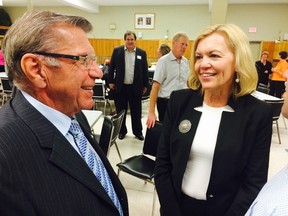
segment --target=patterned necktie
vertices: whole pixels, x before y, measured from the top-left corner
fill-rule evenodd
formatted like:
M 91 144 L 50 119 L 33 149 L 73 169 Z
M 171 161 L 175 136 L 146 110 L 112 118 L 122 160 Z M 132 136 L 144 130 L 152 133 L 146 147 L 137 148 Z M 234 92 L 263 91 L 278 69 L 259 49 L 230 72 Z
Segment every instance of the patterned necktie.
M 89 142 L 85 136 L 79 124 L 76 119 L 72 119 L 72 121 L 71 125 L 69 129 L 69 133 L 73 136 L 75 143 L 76 143 L 81 155 L 89 167 L 95 175 L 117 208 L 121 216 L 123 216 L 123 213 L 122 208 L 109 176 L 106 169 L 98 155 L 94 150 Z

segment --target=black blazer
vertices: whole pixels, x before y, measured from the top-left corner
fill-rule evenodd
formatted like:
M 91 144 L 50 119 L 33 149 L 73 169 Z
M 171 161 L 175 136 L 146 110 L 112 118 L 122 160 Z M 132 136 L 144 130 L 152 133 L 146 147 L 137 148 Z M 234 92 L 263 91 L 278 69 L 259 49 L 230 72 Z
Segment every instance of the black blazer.
M 211 207 L 216 209 L 210 210 L 210 215 L 233 216 L 243 216 L 258 193 L 267 180 L 267 176 L 269 160 L 269 154 L 272 131 L 272 116 L 271 107 L 264 102 L 257 99 L 250 95 L 246 95 L 237 99 L 230 98 L 228 105 L 233 108 L 235 112 L 223 112 L 218 134 L 214 155 L 210 180 L 206 194 L 207 201 Z M 156 161 L 155 181 L 163 216 L 181 216 L 181 189 L 182 181 L 192 144 L 201 115 L 201 112 L 196 111 L 194 108 L 202 105 L 203 99 L 200 92 L 188 89 L 173 92 L 170 98 L 163 125 L 163 131 L 160 141 Z M 192 123 L 190 132 L 185 133 L 181 133 L 178 128 L 181 121 L 187 119 Z M 206 129 L 209 130 L 209 124 Z
M 15 98 L 0 109 L 0 214 L 10 216 L 40 216 L 84 216 L 120 216 L 118 211 L 105 191 L 94 175 L 89 169 L 85 162 L 73 148 L 63 135 L 40 113 L 24 98 L 21 92 L 17 92 Z M 126 193 L 122 185 L 110 164 L 96 142 L 92 139 L 89 126 L 87 120 L 82 112 L 76 115 L 76 116 L 86 136 L 102 160 L 110 176 L 116 192 L 122 205 L 124 215 L 128 216 L 128 205 Z
M 124 81 L 125 73 L 125 53 L 124 46 L 119 46 L 114 49 L 112 55 L 109 67 L 108 79 L 108 83 L 112 83 L 115 84 L 116 90 L 115 88 L 116 93 L 120 93 L 121 92 Z M 134 79 L 133 84 L 134 94 L 140 96 L 143 94 L 143 89 L 144 87 L 148 87 L 148 69 L 147 56 L 145 51 L 139 48 L 136 48 L 135 62 L 134 71 Z

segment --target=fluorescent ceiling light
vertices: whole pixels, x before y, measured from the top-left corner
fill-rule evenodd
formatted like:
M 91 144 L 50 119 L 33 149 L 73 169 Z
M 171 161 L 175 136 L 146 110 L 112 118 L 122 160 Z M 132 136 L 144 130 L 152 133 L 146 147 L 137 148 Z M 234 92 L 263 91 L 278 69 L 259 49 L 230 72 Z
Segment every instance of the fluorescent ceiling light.
M 99 13 L 99 6 L 84 0 L 62 0 L 61 2 L 63 3 L 64 2 L 71 6 L 88 12 L 93 13 Z

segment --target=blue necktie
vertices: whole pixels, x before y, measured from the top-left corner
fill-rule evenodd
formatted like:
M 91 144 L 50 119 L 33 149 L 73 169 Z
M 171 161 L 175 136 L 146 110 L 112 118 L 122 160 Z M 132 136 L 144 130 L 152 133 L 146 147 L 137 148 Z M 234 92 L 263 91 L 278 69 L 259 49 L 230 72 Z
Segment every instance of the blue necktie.
M 102 185 L 105 190 L 117 208 L 119 212 L 120 215 L 123 216 L 123 213 L 122 208 L 109 176 L 106 169 L 98 155 L 89 142 L 85 136 L 79 124 L 76 119 L 72 119 L 71 126 L 70 125 L 69 131 L 72 135 L 81 155 L 90 168 L 97 178 Z

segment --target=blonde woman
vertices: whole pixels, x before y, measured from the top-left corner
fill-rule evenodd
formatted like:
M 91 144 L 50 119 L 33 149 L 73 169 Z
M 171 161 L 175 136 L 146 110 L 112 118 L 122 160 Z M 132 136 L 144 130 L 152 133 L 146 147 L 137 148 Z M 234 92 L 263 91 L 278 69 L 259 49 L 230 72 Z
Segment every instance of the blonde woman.
M 257 73 L 253 60 L 248 39 L 240 28 L 231 24 L 224 24 L 211 26 L 203 30 L 195 41 L 193 51 L 193 68 L 189 77 L 189 89 L 174 91 L 171 95 L 163 124 L 163 131 L 160 140 L 156 159 L 155 182 L 161 206 L 161 216 L 243 216 L 255 198 L 267 179 L 272 127 L 272 116 L 271 109 L 266 103 L 259 100 L 250 95 L 256 88 L 257 82 Z

